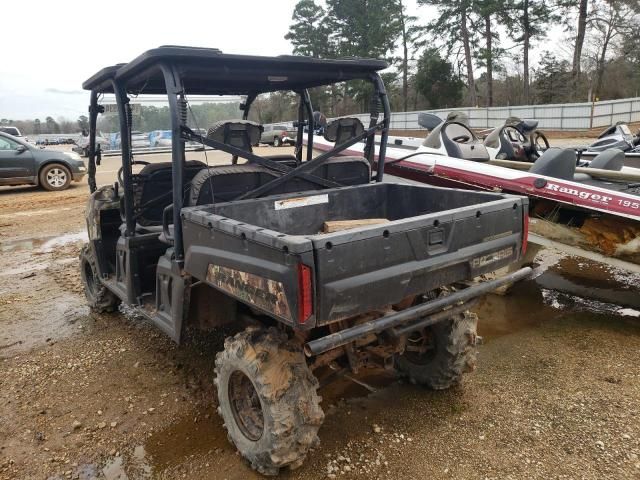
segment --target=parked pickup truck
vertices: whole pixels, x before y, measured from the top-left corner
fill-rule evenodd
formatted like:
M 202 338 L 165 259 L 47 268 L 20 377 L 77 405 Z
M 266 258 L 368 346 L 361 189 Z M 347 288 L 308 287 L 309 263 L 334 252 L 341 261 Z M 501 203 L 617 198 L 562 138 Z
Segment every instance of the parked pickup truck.
M 264 143 L 272 145 L 275 147 L 279 147 L 285 144 L 294 145 L 296 141 L 296 137 L 297 133 L 295 129 L 287 127 L 286 125 L 265 125 L 260 138 L 260 143 Z

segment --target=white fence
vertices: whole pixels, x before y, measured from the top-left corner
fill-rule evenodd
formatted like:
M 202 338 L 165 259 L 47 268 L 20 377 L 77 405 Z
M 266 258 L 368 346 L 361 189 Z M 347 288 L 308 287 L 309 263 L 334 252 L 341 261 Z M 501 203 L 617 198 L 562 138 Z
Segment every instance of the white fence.
M 514 116 L 524 119 L 535 119 L 539 121 L 539 128 L 557 130 L 584 130 L 592 128 L 604 128 L 619 121 L 628 122 L 640 122 L 640 97 L 627 99 L 586 103 L 557 104 L 522 106 L 479 108 L 465 108 L 447 109 L 428 111 L 444 119 L 452 111 L 463 112 L 468 116 L 471 128 L 485 129 L 492 128 L 503 123 L 509 117 Z M 424 111 L 392 113 L 391 128 L 397 130 L 414 130 L 421 129 L 418 123 L 418 115 Z M 369 121 L 369 114 L 355 115 L 367 126 Z

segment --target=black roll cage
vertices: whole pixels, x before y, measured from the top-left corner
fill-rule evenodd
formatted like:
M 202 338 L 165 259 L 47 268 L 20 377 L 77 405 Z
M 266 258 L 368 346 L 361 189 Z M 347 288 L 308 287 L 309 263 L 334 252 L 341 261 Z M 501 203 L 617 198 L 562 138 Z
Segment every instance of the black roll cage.
M 165 210 L 165 219 L 171 213 L 173 225 L 172 237 L 175 261 L 182 265 L 184 258 L 181 218 L 181 211 L 183 207 L 183 172 L 185 157 L 185 141 L 193 141 L 232 154 L 232 164 L 240 157 L 268 168 L 282 174 L 273 180 L 246 194 L 240 198 L 252 198 L 266 194 L 275 187 L 294 177 L 301 177 L 323 187 L 338 187 L 343 185 L 315 176 L 309 173 L 340 152 L 365 139 L 364 155 L 372 166 L 375 162 L 375 132 L 381 132 L 375 180 L 379 182 L 383 181 L 386 147 L 390 122 L 390 106 L 383 80 L 377 72 L 369 73 L 367 77 L 360 79 L 369 81 L 373 86 L 374 92 L 371 104 L 370 123 L 363 133 L 313 158 L 314 117 L 310 96 L 307 88 L 293 90 L 300 98 L 298 112 L 297 133 L 295 150 L 296 164 L 295 168 L 206 137 L 196 133 L 183 123 L 182 118 L 186 118 L 186 94 L 180 70 L 169 62 L 161 62 L 157 65 L 164 79 L 169 105 L 172 135 L 172 199 L 171 212 Z M 131 237 L 136 236 L 136 220 L 134 215 L 131 134 L 131 111 L 126 84 L 113 75 L 98 87 L 91 89 L 89 112 L 90 135 L 89 139 L 88 182 L 92 193 L 96 190 L 96 164 L 100 165 L 101 153 L 96 147 L 97 116 L 105 110 L 98 102 L 102 90 L 112 91 L 115 95 L 118 111 L 121 142 L 122 176 L 124 195 L 123 204 L 125 229 L 124 236 Z M 268 91 L 251 91 L 240 108 L 243 112 L 242 118 L 247 120 L 251 105 L 259 94 Z M 306 161 L 302 163 L 304 126 L 308 126 Z M 379 121 L 381 105 L 383 117 Z M 169 232 L 165 224 L 165 236 Z

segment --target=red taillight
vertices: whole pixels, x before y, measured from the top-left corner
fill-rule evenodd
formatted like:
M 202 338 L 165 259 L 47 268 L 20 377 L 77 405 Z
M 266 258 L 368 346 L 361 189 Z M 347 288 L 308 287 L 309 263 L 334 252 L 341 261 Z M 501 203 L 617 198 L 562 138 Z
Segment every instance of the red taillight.
M 526 253 L 528 243 L 529 223 L 529 219 L 528 212 L 525 211 L 523 221 L 523 233 L 522 248 L 521 253 L 523 257 Z
M 280 135 L 280 136 L 284 138 L 285 137 L 287 136 L 287 131 L 282 131 Z
M 305 323 L 313 313 L 313 292 L 312 273 L 311 268 L 299 262 L 298 267 L 298 288 L 299 292 L 298 297 L 298 323 Z

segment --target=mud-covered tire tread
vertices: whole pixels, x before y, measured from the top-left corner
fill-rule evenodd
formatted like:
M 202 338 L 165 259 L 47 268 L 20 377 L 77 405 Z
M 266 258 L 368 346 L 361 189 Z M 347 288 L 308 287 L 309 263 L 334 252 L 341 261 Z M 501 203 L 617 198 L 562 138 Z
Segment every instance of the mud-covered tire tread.
M 404 355 L 397 355 L 395 361 L 395 367 L 401 376 L 409 379 L 411 383 L 428 387 L 435 390 L 444 390 L 461 383 L 463 374 L 474 370 L 476 363 L 477 314 L 470 312 L 465 312 L 449 319 L 438 323 L 431 327 L 437 346 L 437 351 L 430 363 L 422 365 L 413 363 Z
M 96 289 L 95 293 L 90 291 L 86 277 L 85 266 L 85 262 L 89 263 L 93 272 L 97 272 L 96 259 L 93 251 L 87 243 L 82 248 L 80 255 L 80 272 L 86 298 L 90 308 L 97 313 L 108 313 L 116 311 L 121 301 L 115 294 L 106 288 L 103 284 L 96 280 Z
M 265 475 L 277 475 L 282 467 L 294 469 L 302 464 L 310 448 L 319 444 L 317 433 L 324 419 L 324 414 L 320 406 L 321 398 L 317 395 L 318 381 L 308 368 L 300 345 L 288 339 L 285 333 L 275 328 L 264 329 L 250 328 L 225 340 L 225 349 L 216 355 L 215 382 L 218 392 L 218 411 L 222 418 L 230 440 L 253 469 Z M 239 369 L 250 378 L 261 400 L 265 426 L 261 439 L 254 442 L 243 436 L 236 423 L 228 395 L 228 383 L 232 373 Z M 280 380 L 272 383 L 270 379 Z

